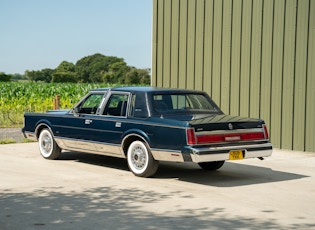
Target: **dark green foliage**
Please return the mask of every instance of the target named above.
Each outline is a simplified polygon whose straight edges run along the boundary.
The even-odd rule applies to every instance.
[[[11,75],[11,81],[17,81],[28,80],[28,78],[24,75],[17,73],[13,74],[9,74]]]
[[[66,72],[58,72],[60,71],[53,73],[52,80],[51,82],[58,83],[68,82],[69,83],[74,82],[72,83],[77,82],[77,80],[76,73],[74,72],[70,72],[64,71]]]
[[[6,74],[2,72],[0,72],[0,81],[5,82],[10,81],[11,80],[11,76]]]
[[[76,70],[79,82],[91,82],[98,83],[102,82],[109,83],[113,83],[112,80],[108,81],[109,79],[116,78],[111,75],[110,77],[107,77],[107,75],[113,73],[113,68],[111,67],[117,63],[122,63],[126,64],[122,58],[119,58],[111,56],[105,56],[101,54],[98,53],[93,55],[85,57],[76,62]],[[116,69],[115,74],[121,71],[120,67],[119,69]]]
[[[66,82],[87,83],[95,83],[118,84],[139,84],[150,85],[150,69],[138,69],[134,67],[128,66],[124,59],[113,56],[108,56],[98,53],[92,55],[84,57],[77,61],[76,64],[66,61],[62,61],[57,68],[53,69],[31,70],[27,70],[24,75],[16,76],[16,80],[29,79],[27,80],[38,82],[45,82],[62,83]],[[0,81],[11,81],[11,75],[7,75],[4,73],[0,73]]]
[[[52,75],[54,71],[53,69],[49,69],[48,68],[44,69],[35,71],[25,71],[25,75],[28,79],[32,81],[36,81],[51,82],[52,78]]]
[[[60,64],[54,71],[52,75],[52,79],[51,82],[61,83],[64,82],[76,82],[78,81],[76,72],[75,71],[75,65],[72,63],[65,61],[64,61],[60,63]]]

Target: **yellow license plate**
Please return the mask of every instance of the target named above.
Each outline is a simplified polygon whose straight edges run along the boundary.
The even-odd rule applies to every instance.
[[[229,152],[229,160],[240,160],[244,159],[243,153],[242,150],[233,150]]]

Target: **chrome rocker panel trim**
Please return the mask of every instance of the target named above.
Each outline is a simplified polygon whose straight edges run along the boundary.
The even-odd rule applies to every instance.
[[[68,138],[65,138],[55,137],[56,142],[60,148],[65,150],[82,152],[87,153],[97,154],[101,155],[117,157],[121,158],[125,158],[125,156],[120,147],[120,145],[117,145],[105,143],[96,142],[84,140],[80,140]]]

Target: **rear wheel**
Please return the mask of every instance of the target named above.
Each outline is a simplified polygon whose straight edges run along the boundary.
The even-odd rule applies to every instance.
[[[154,159],[151,153],[149,148],[144,142],[140,141],[136,141],[132,142],[129,147],[127,153],[127,161],[129,169],[131,170],[134,175],[141,177],[149,177],[155,174],[158,168],[158,166],[159,162]]]
[[[209,171],[213,171],[218,169],[222,167],[225,162],[226,161],[215,161],[213,162],[206,162],[198,163],[199,166],[203,169]]]
[[[55,141],[49,129],[44,129],[40,132],[39,139],[39,147],[41,155],[46,159],[50,159],[52,160],[56,159],[60,156],[61,152],[61,150],[60,148]]]

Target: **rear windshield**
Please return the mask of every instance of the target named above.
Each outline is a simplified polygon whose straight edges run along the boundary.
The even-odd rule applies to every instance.
[[[153,106],[155,111],[160,112],[175,113],[177,112],[190,111],[199,112],[197,111],[204,112],[212,112],[216,111],[214,104],[211,103],[210,99],[203,94],[196,94],[190,93],[188,94],[157,94],[153,95]]]

